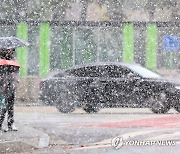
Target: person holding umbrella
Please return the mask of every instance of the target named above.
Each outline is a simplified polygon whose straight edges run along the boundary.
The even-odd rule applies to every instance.
[[[6,60],[10,58],[9,57],[6,59],[0,59],[0,85],[1,93],[0,91],[1,100],[0,111],[1,109],[0,120],[0,130],[2,130],[2,124],[4,120],[6,112],[7,112],[8,117],[7,118],[8,129],[3,131],[17,131],[17,129],[14,125],[14,106],[15,90],[17,86],[18,81],[19,65],[15,60]]]
[[[17,129],[14,124],[14,106],[15,90],[17,86],[18,80],[18,75],[20,66],[17,62],[14,57],[15,48],[18,47],[23,46],[27,46],[27,43],[24,43],[24,41],[21,42],[21,46],[19,42],[18,44],[17,41],[22,41],[18,39],[13,37],[8,37],[6,38],[2,37],[4,38],[0,38],[0,83],[0,131],[17,131]],[[2,125],[5,118],[5,117],[6,111],[8,115],[7,119],[8,129],[6,130],[2,130]],[[13,42],[14,39],[16,42]]]
[[[11,49],[0,49],[0,58],[3,59],[9,60],[14,59],[14,56],[15,48]]]

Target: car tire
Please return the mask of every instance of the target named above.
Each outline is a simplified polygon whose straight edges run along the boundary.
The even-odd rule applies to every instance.
[[[87,98],[86,96],[85,102],[85,106],[83,108],[84,111],[88,113],[96,113],[102,108],[101,105],[103,104],[99,103],[100,101],[99,102],[99,97],[98,92],[93,90],[94,89],[90,89],[91,92],[89,96]]]
[[[180,113],[180,102],[178,100],[177,102],[174,106],[174,109],[178,112]]]
[[[101,108],[97,106],[99,105],[96,105],[86,104],[84,108],[82,109],[87,113],[97,113],[100,109]]]
[[[151,107],[150,107],[152,112],[158,114],[163,114],[167,113],[170,109],[170,106],[167,101],[166,94],[162,92],[162,93],[159,94],[154,96],[155,97],[151,97],[149,101],[150,101]]]
[[[75,107],[73,103],[72,104],[69,102],[65,102],[61,103],[61,104],[56,106],[57,109],[62,113],[73,113],[71,112],[75,111]]]
[[[57,104],[56,102],[56,107],[60,112],[65,113],[70,113],[74,111],[75,111],[75,102],[71,99],[70,98],[69,93],[68,95],[68,91],[67,93],[61,93],[59,98],[58,99]]]
[[[47,100],[43,101],[42,101],[44,105],[49,106],[53,106],[53,101]]]

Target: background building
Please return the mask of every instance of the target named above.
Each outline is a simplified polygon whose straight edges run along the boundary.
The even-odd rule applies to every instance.
[[[178,69],[180,65],[178,64],[179,54],[179,38],[180,32],[179,28],[180,2],[177,0],[172,1],[170,0],[133,0],[88,0],[84,1],[78,0],[61,1],[53,0],[24,0],[20,1],[16,0],[7,0],[1,2],[0,11],[0,36],[16,36],[28,41],[31,45],[28,47],[18,48],[17,53],[17,58],[21,65],[21,77],[25,77],[29,75],[45,77],[51,72],[65,69],[74,65],[98,61],[113,61],[136,62],[151,69]],[[171,41],[172,49],[164,45]]]

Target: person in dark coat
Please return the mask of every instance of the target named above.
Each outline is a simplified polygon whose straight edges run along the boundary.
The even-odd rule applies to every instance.
[[[18,81],[18,79],[19,67],[15,66],[7,65],[2,65],[4,66],[0,66],[0,90],[1,101],[0,122],[0,129],[2,132],[2,124],[5,118],[6,113],[6,111],[8,116],[7,119],[8,129],[3,131],[17,131],[17,129],[14,124],[14,105],[15,91]],[[8,61],[13,60],[14,62],[14,57],[13,55],[15,50],[14,49],[12,50],[8,49],[4,52],[0,52],[0,57],[1,59],[10,60]]]
[[[14,55],[15,49],[14,48],[12,49],[0,49],[0,58],[3,59],[10,60],[14,59]]]

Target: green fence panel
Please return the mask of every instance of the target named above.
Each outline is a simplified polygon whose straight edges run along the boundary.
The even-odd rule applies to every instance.
[[[40,62],[39,66],[40,64],[39,70],[40,68],[39,73],[40,77],[44,77],[48,75],[50,67],[50,27],[49,23],[41,23],[40,26]]]
[[[74,34],[76,39],[75,42],[75,63],[76,65],[90,63],[95,61],[96,52],[94,38],[93,30],[92,29],[80,28],[76,30]]]
[[[27,75],[27,47],[20,47],[22,48],[18,48],[17,51],[17,59],[21,67],[20,68],[20,76],[22,77],[26,77]],[[22,23],[18,23],[17,28],[17,37],[23,40],[27,40],[28,36],[28,27],[26,23],[20,22]]]
[[[133,56],[134,49],[134,29],[133,24],[125,24],[123,28],[123,62],[124,62],[132,63],[134,60],[134,54]]]
[[[60,52],[61,51],[60,55],[61,63],[60,61],[61,65],[61,69],[64,70],[62,69],[66,69],[71,66],[72,66],[72,53],[73,55],[72,50],[72,29],[68,28],[70,29],[62,29],[61,34],[62,34],[62,38],[60,43],[62,48],[61,48]]]
[[[147,42],[146,53],[146,67],[152,70],[155,70],[157,67],[157,60],[156,62],[157,54],[157,28],[156,24],[148,24],[147,29],[147,40],[146,44]]]

